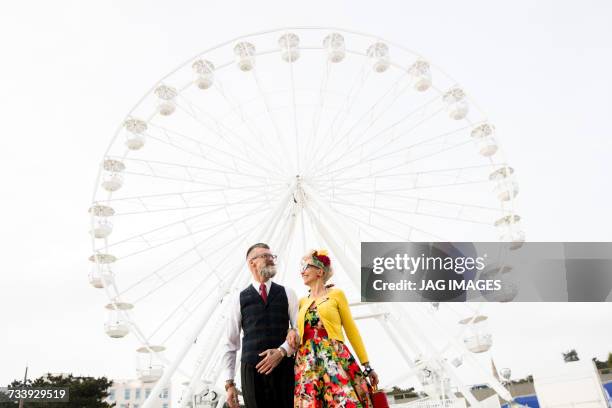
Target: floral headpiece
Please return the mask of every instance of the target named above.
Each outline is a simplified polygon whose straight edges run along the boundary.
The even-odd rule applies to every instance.
[[[314,265],[324,270],[325,272],[329,272],[331,263],[327,250],[321,249],[319,250],[315,250],[313,254],[312,255],[312,259],[313,265]]]

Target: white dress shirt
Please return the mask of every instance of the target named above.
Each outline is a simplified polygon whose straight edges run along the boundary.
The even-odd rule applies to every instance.
[[[236,357],[237,353],[241,346],[241,324],[242,318],[240,304],[240,292],[236,292],[228,300],[230,303],[227,317],[227,321],[222,350],[222,375],[225,380],[233,380],[235,376]],[[296,318],[298,311],[298,300],[294,291],[290,288],[284,287],[288,301],[288,313],[290,320],[290,327],[296,328]],[[290,356],[294,351],[285,340],[281,346]],[[260,292],[260,283],[254,280],[251,284],[259,294]],[[272,281],[270,279],[265,282],[267,295],[269,295]]]

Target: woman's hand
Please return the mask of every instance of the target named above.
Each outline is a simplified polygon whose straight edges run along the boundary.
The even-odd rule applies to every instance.
[[[378,385],[379,381],[379,379],[377,374],[373,369],[368,376],[369,379],[372,386],[374,386]]]
[[[286,340],[288,344],[293,350],[297,350],[299,346],[299,342],[298,338],[299,336],[296,329],[290,329],[287,334]]]

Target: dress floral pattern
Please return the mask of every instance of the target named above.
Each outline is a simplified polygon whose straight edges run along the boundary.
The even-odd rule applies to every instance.
[[[355,408],[373,408],[369,393],[369,385],[363,373],[346,345],[342,342],[328,337],[322,322],[319,317],[314,303],[306,312],[304,326],[304,340],[296,353],[295,374],[294,408],[334,408],[338,407]]]

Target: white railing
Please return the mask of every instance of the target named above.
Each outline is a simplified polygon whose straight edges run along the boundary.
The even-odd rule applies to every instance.
[[[435,400],[427,398],[426,399],[422,399],[405,403],[395,404],[392,406],[399,408],[462,408],[466,408],[467,406],[465,399],[453,399]]]

